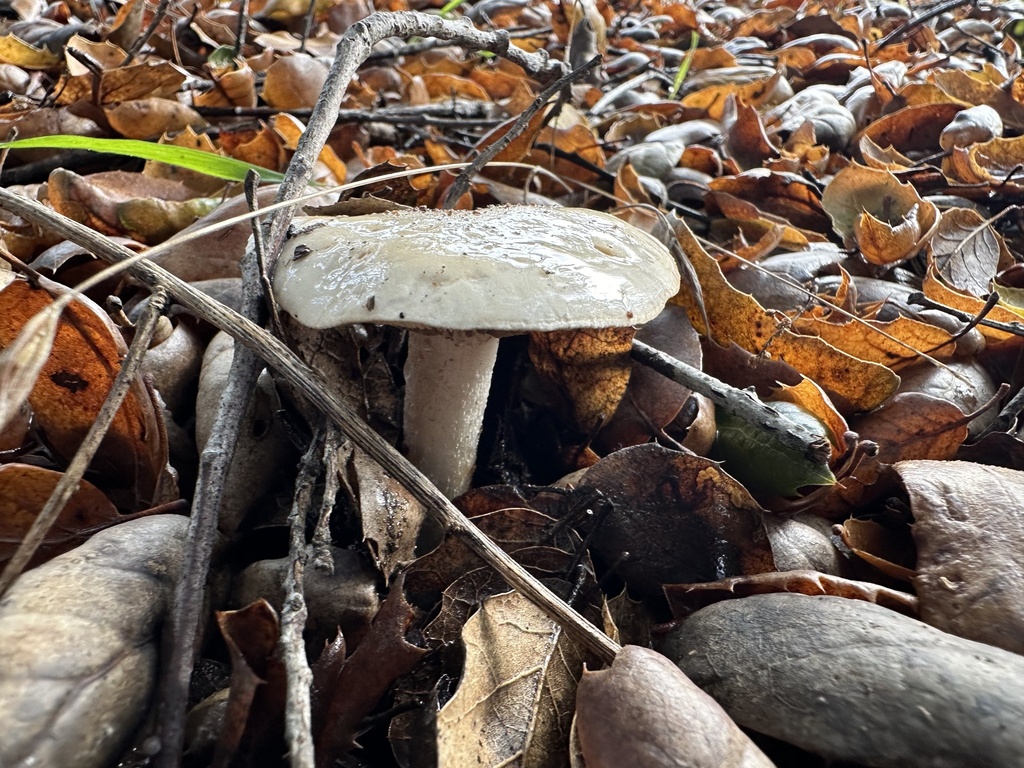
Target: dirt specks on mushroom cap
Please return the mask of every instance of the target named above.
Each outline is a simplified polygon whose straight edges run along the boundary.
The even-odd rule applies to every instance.
[[[430,328],[516,332],[637,325],[651,319],[678,290],[679,276],[674,257],[656,238],[610,215],[583,209],[528,206],[501,206],[472,211],[411,210],[351,217],[310,217],[296,219],[294,234],[286,243],[274,277],[276,296],[283,309],[307,326],[324,327],[363,322]]]

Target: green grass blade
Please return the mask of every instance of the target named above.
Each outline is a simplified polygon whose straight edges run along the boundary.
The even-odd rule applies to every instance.
[[[264,182],[280,183],[285,176],[281,173],[235,159],[195,149],[136,140],[95,138],[70,135],[54,135],[23,139],[7,142],[0,142],[0,148],[23,149],[77,149],[126,156],[169,164],[230,181],[243,181],[250,170],[256,171]]]
[[[669,100],[675,100],[687,75],[699,43],[699,35],[697,31],[691,31],[691,37],[690,48],[679,69],[674,80],[672,88],[669,95]]]

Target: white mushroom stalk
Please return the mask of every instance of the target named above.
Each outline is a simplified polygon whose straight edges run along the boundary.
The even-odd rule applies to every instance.
[[[408,337],[408,354],[405,366],[406,387],[403,422],[408,458],[450,499],[469,489],[475,465],[477,451],[499,340],[490,334],[475,332],[453,332],[448,335],[410,330]]]
[[[652,236],[608,214],[581,209],[528,206],[502,206],[473,211],[406,210],[350,217],[298,217],[274,272],[275,297],[282,308],[306,326],[321,328],[357,323],[392,325],[409,329],[404,426],[405,443],[411,461],[450,498],[467,490],[471,482],[499,335],[537,331],[625,327],[641,324],[653,318],[679,289],[679,272],[670,251]]]

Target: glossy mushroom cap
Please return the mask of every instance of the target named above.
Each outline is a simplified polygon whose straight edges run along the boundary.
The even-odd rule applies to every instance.
[[[354,323],[370,323],[450,330],[485,330],[509,333],[580,328],[626,327],[650,321],[679,289],[679,275],[674,257],[656,238],[608,214],[581,209],[532,206],[502,206],[473,211],[410,210],[350,217],[297,217],[273,277],[277,302],[301,323],[311,327],[329,327]]]
[[[470,484],[498,341],[492,334],[633,326],[653,319],[679,287],[679,274],[672,254],[654,237],[612,216],[587,210],[549,207],[512,206],[470,211],[409,210],[344,218],[298,218],[276,267],[273,286],[280,306],[304,325],[323,328],[356,323],[399,325],[410,329],[405,375],[404,434],[410,460],[449,498],[463,493]]]

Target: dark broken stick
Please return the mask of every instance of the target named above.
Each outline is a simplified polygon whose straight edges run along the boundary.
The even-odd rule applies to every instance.
[[[785,447],[818,464],[828,464],[830,449],[828,441],[782,415],[748,391],[735,388],[642,342],[634,340],[631,352],[633,358],[675,382],[709,398],[717,406],[759,428]]]

